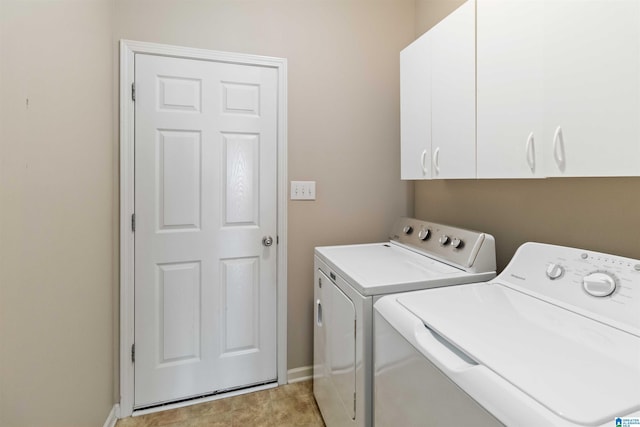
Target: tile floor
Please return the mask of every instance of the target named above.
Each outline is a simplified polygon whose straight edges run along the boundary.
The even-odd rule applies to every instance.
[[[325,427],[314,399],[312,389],[312,381],[303,381],[271,389],[213,401],[176,409],[122,419],[117,422],[116,427],[153,427],[157,426],[172,427],[212,427],[283,426],[300,426]]]

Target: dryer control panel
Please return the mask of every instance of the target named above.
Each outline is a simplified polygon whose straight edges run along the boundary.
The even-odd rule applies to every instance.
[[[496,270],[495,251],[495,242],[493,236],[488,234],[461,228],[411,218],[401,217],[393,226],[390,240],[407,248],[463,269],[468,272],[483,272]]]
[[[507,267],[495,280],[510,287],[610,325],[640,335],[640,260],[580,249],[537,243],[525,243],[520,247]]]

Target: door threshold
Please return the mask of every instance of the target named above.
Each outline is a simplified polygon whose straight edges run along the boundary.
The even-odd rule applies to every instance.
[[[164,403],[133,410],[132,416],[134,417],[184,407],[208,402],[255,392],[275,388],[278,386],[277,380],[269,382],[237,389],[223,390],[204,395],[194,397],[170,402]]]

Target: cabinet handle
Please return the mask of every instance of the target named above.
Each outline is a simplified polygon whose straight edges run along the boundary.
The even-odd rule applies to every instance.
[[[559,126],[556,130],[554,136],[554,143],[553,150],[554,158],[558,167],[561,171],[565,170],[566,163],[564,142],[562,128]]]
[[[426,163],[427,151],[426,149],[422,151],[421,158],[421,166],[423,173],[423,175],[427,175],[428,171],[428,169]]]
[[[434,169],[436,173],[436,175],[439,175],[440,171],[439,163],[439,159],[440,147],[437,147],[434,152],[433,159]]]
[[[527,139],[526,148],[526,160],[529,167],[532,173],[536,172],[535,171],[535,147],[534,134],[535,133],[531,132]]]

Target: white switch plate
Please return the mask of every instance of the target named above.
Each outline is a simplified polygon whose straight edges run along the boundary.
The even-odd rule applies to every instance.
[[[291,200],[316,200],[316,181],[291,181],[291,191],[290,196]]]

